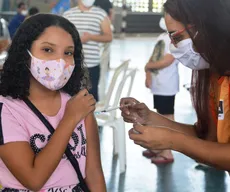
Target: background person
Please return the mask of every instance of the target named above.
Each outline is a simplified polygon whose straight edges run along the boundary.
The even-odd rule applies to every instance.
[[[32,16],[39,13],[40,12],[38,8],[36,7],[31,7],[29,10],[29,16]]]
[[[10,22],[8,27],[11,39],[14,35],[18,28],[25,19],[28,13],[28,11],[25,3],[24,2],[20,2],[18,5],[17,9],[17,13]]]
[[[95,0],[78,0],[78,6],[73,8],[66,12],[65,12],[63,16],[71,21],[76,27],[79,31],[81,36],[81,41],[83,44],[83,49],[85,61],[87,67],[89,71],[90,79],[92,84],[92,88],[90,91],[94,96],[97,101],[99,100],[98,95],[98,86],[100,75],[100,43],[106,43],[112,41],[112,32],[110,26],[110,22],[108,18],[106,13],[100,8],[93,6]]]
[[[174,120],[174,113],[175,97],[179,90],[179,79],[178,66],[179,62],[172,56],[169,50],[171,42],[170,38],[166,32],[164,32],[157,38],[157,42],[151,57],[149,61],[145,66],[146,76],[146,86],[153,92],[154,107],[157,111],[159,113],[172,120]],[[142,153],[145,157],[151,158],[151,162],[157,164],[161,164],[172,163],[174,160],[172,152],[169,150],[157,151],[157,154],[153,151],[147,150]],[[160,27],[165,31],[167,30],[164,18],[160,19]]]

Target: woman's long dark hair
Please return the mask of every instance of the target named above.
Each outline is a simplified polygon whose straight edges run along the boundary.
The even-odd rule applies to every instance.
[[[192,84],[192,89],[191,89],[194,107],[195,107],[198,119],[197,128],[197,133],[199,137],[203,138],[207,137],[208,131],[210,124],[210,104],[209,102],[210,98],[210,89],[215,86],[212,82],[211,78],[214,74],[223,75],[230,71],[230,6],[228,0],[168,0],[164,5],[165,12],[169,14],[174,19],[184,24],[185,28],[190,24],[195,26],[195,31],[187,30],[194,43],[197,50],[210,65],[210,69],[208,70],[193,71]],[[194,32],[198,32],[197,36],[194,40]],[[218,102],[216,99],[216,111],[217,109]]]
[[[8,52],[8,57],[3,67],[3,71],[1,76],[0,89],[0,95],[7,96],[17,99],[21,99],[25,98],[29,96],[30,79],[31,75],[29,68],[30,68],[30,64],[31,58],[27,51],[30,50],[32,45],[35,40],[39,38],[42,34],[48,27],[55,26],[59,27],[63,29],[71,35],[74,42],[75,48],[74,52],[75,68],[71,77],[66,85],[61,90],[71,95],[77,94],[82,87],[88,87],[89,78],[88,77],[88,72],[84,65],[84,61],[82,51],[82,46],[79,34],[74,25],[66,19],[60,16],[49,14],[39,14],[29,18],[22,23],[14,37],[11,45]]]

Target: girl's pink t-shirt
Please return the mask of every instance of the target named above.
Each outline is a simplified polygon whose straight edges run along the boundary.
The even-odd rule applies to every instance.
[[[18,100],[8,97],[4,97],[0,96],[0,145],[12,142],[28,142],[36,155],[45,147],[51,136],[51,134],[40,120],[22,100]],[[76,186],[79,182],[77,175],[74,169],[69,161],[64,153],[62,159],[58,166],[42,189],[41,192],[52,191],[72,191],[72,188]],[[83,119],[76,127],[69,142],[70,147],[72,152],[78,161],[83,176],[85,179],[86,155],[86,136],[85,123]],[[19,181],[15,178],[7,168],[0,158],[0,184],[3,188],[7,188],[18,189],[21,191],[27,189],[21,185]],[[64,93],[61,93],[61,107],[57,115],[53,116],[48,116],[44,115],[51,124],[55,129],[58,125],[64,114],[65,108],[67,102],[70,98],[70,96]]]

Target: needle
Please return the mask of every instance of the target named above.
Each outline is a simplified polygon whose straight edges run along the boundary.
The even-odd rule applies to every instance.
[[[97,114],[106,113],[117,109],[130,106],[132,104],[128,104],[121,107],[122,106],[120,106],[107,109],[101,111],[95,112],[93,113]]]

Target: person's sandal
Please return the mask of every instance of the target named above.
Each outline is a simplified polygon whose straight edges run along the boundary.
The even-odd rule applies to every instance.
[[[153,163],[157,165],[164,164],[169,164],[174,162],[174,158],[168,158],[161,155],[157,155],[157,156],[151,158],[151,163]]]
[[[151,158],[156,156],[158,154],[156,153],[155,153],[149,150],[146,150],[142,152],[142,155],[147,158]]]

